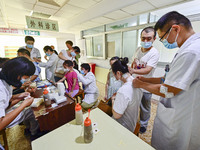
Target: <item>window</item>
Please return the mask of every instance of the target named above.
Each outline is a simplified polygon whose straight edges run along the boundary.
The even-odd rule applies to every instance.
[[[127,57],[129,58],[129,62],[132,62],[132,58],[134,55],[137,48],[137,44],[136,46],[137,40],[137,30],[135,30],[131,31],[123,32],[123,51],[122,49],[123,53],[123,57]]]
[[[86,39],[86,48],[87,56],[102,57],[103,57],[103,37],[101,34],[100,36],[88,37]]]
[[[93,44],[94,56],[97,57],[103,57],[103,36],[101,35],[102,36],[97,36],[93,37]]]
[[[83,33],[84,37],[86,35],[90,35],[104,32],[104,26],[98,26],[100,27],[91,28],[93,29],[84,30]]]
[[[146,24],[147,24],[148,20],[148,13],[140,15],[139,16],[139,25]]]
[[[120,56],[121,42],[121,33],[115,33],[113,34],[107,34],[106,38],[107,40],[106,39],[106,43],[107,49],[106,47],[107,53],[107,57],[110,58],[114,56]]]
[[[106,25],[106,31],[110,31],[120,29],[129,27],[134,26],[138,25],[137,24],[137,16],[135,16],[129,19],[124,20],[109,24]]]

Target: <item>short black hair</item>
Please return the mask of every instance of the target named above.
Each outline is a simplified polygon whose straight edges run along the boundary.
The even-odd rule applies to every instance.
[[[121,58],[113,63],[111,67],[114,74],[118,73],[116,72],[119,71],[123,73],[123,74],[129,72],[127,64],[129,61],[130,60],[126,57],[122,58]]]
[[[90,65],[88,63],[85,63],[81,64],[81,67],[88,71],[89,73],[90,71]]]
[[[19,49],[18,49],[17,53],[22,53],[24,56],[25,54],[28,55],[30,58],[30,53],[27,49],[21,48]]]
[[[173,24],[179,24],[183,25],[186,29],[191,29],[192,27],[190,20],[188,18],[181,14],[176,11],[172,11],[170,12],[169,12],[161,17],[157,22],[155,25],[155,27],[154,27],[157,32],[158,29],[162,30],[166,28],[166,29],[170,28]]]
[[[111,58],[110,61],[114,60],[118,60],[121,59],[117,56],[115,56]]]
[[[70,60],[65,60],[63,64],[63,65],[67,65],[69,67],[73,66],[73,62]]]
[[[143,31],[147,32],[145,33],[154,32],[154,39],[156,36],[156,31],[153,26],[148,26],[150,27],[145,27],[141,32],[140,36],[141,36]]]
[[[20,81],[22,76],[26,75],[27,76],[32,76],[35,72],[35,66],[30,60],[25,57],[18,57],[11,59],[4,64],[0,73],[0,79],[5,80],[8,84],[13,86],[16,87],[21,87],[22,83]]]
[[[74,60],[73,63],[74,67],[73,68],[78,70],[79,69],[78,66],[77,62]]]
[[[27,41],[31,41],[35,42],[35,39],[31,36],[26,36],[25,39],[25,44]]]
[[[75,47],[71,47],[74,49],[76,53],[80,53],[80,48],[77,46],[73,46]]]
[[[2,68],[2,66],[10,59],[8,58],[1,58],[0,56],[0,68]]]
[[[69,44],[69,45],[73,46],[73,42],[69,40],[65,42],[67,43],[65,44]]]
[[[50,46],[46,46],[43,48],[45,52],[49,50],[52,52],[54,52],[54,51]]]

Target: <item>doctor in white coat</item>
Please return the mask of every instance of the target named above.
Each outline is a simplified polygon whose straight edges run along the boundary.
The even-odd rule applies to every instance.
[[[92,107],[96,102],[98,97],[98,89],[96,85],[96,79],[93,73],[91,72],[90,71],[90,67],[88,63],[84,63],[82,64],[81,65],[81,74],[79,73],[77,74],[78,76],[79,81],[83,84],[85,88],[84,91],[85,95],[83,101],[84,102],[80,105],[85,109],[88,109]]]
[[[32,136],[35,136],[38,132],[39,128],[39,124],[38,123],[35,119],[35,117],[31,108],[24,109],[27,107],[31,105],[33,101],[33,100],[32,96],[24,100],[24,98],[30,95],[30,93],[26,92],[15,95],[12,95],[13,90],[13,86],[16,87],[21,87],[22,83],[32,75],[33,75],[35,71],[35,67],[33,63],[31,61],[24,57],[17,57],[6,62],[2,68],[0,72],[0,130],[4,129],[5,128],[10,128],[22,122],[26,125],[26,131],[30,132]],[[20,102],[21,100],[22,102],[18,107],[14,105]]]
[[[138,77],[138,79],[133,80],[134,87],[141,88],[163,97],[158,105],[157,114],[154,123],[152,138],[152,146],[158,150],[196,150],[200,149],[200,131],[199,127],[200,121],[200,94],[199,90],[200,84],[200,50],[199,46],[200,42],[200,34],[197,34],[193,31],[190,20],[177,12],[173,11],[166,14],[159,19],[155,26],[161,41],[166,48],[170,49],[178,47],[180,48],[177,52],[170,66],[170,69],[168,73],[165,78],[152,78],[150,79],[142,77]]]
[[[58,60],[58,56],[55,54],[53,49],[49,46],[45,46],[44,49],[45,54],[49,57],[48,61],[46,63],[44,62],[40,62],[39,65],[40,67],[44,67],[45,68],[46,78],[46,79],[51,80],[55,82],[54,78],[54,74],[56,67],[57,62]]]

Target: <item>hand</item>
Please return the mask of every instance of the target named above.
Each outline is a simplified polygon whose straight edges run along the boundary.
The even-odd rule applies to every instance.
[[[104,100],[107,101],[107,96],[104,96]]]
[[[134,73],[134,69],[130,67],[128,67],[129,73],[132,74]]]
[[[137,76],[136,78],[142,81],[146,80],[145,79],[145,77],[141,76]]]
[[[34,98],[32,97],[25,99],[22,103],[21,105],[24,107],[26,107],[30,106],[33,102]]]
[[[67,93],[71,96],[72,96],[73,92],[71,92]]]
[[[28,92],[23,92],[25,93],[21,93],[19,96],[19,98],[23,99],[28,96],[30,96],[30,93]]]
[[[23,84],[21,85],[25,87],[26,87],[30,86],[31,82],[32,81],[28,81]]]
[[[35,93],[37,89],[37,87],[33,88],[29,86],[26,90],[26,92],[33,93]]]
[[[47,55],[46,55],[44,57],[47,61]]]
[[[136,88],[141,88],[141,84],[144,82],[142,81],[137,78],[136,77],[133,81],[133,87]]]

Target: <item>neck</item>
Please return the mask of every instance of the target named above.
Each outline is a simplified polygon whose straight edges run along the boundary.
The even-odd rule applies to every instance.
[[[142,48],[144,47],[141,48],[142,52],[146,52],[150,50],[152,47],[152,46],[149,48]]]
[[[30,52],[32,49],[33,48],[28,48],[26,45],[26,49]]]
[[[68,55],[68,56],[72,57],[71,52],[72,51],[67,51]]]
[[[188,33],[188,31],[183,34],[185,35],[181,37],[183,37],[183,39],[180,44],[177,45],[180,47],[181,47],[188,38],[194,34],[195,34],[194,30],[192,28]],[[179,34],[179,36],[180,36],[180,35]]]
[[[126,83],[128,78],[130,77],[130,73],[125,73],[128,75],[125,79],[123,76],[121,80],[125,83]]]
[[[73,72],[74,71],[73,68],[70,68],[70,72]]]

